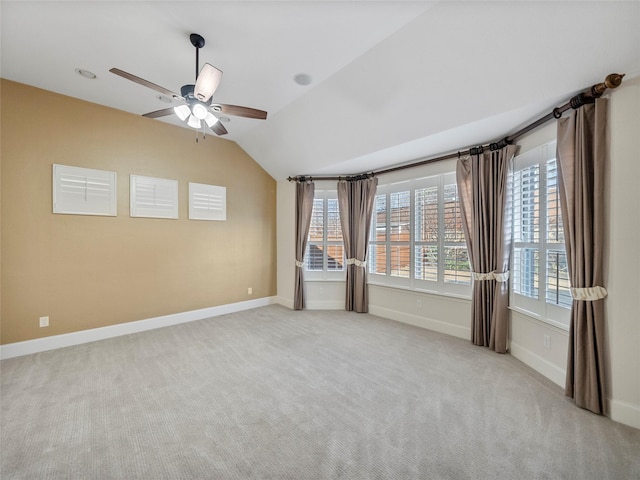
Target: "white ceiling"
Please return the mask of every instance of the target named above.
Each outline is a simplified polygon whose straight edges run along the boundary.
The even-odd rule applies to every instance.
[[[290,175],[304,174],[357,173],[464,148],[500,138],[613,72],[640,75],[640,2],[602,1],[571,2],[405,1],[152,1],[1,1],[1,77],[136,114],[167,108],[156,92],[107,72],[114,66],[174,91],[195,78],[195,50],[188,38],[193,31],[204,36],[207,43],[200,53],[200,63],[209,62],[225,72],[214,101],[258,108],[270,112],[267,121],[231,117],[226,138],[237,142],[278,181]],[[293,75],[304,72],[313,76],[313,84],[303,87],[293,83]],[[87,80],[73,71],[79,67],[96,73],[96,80]],[[180,125],[172,116],[159,120]]]

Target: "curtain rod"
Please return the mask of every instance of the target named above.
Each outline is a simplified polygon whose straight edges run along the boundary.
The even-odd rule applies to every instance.
[[[471,148],[467,150],[455,152],[406,164],[380,170],[351,175],[329,175],[325,176],[307,175],[290,176],[286,180],[302,182],[316,180],[357,180],[406,169],[413,168],[445,160],[457,158],[463,155],[477,155],[488,149],[492,151],[500,149],[507,145],[512,144],[514,140],[552,119],[559,119],[563,113],[571,108],[577,109],[587,104],[594,103],[596,98],[601,97],[607,89],[614,89],[620,85],[625,74],[610,73],[603,82],[596,84],[573,97],[563,105],[555,108],[549,113],[534,121],[512,134],[505,137],[499,141]]]

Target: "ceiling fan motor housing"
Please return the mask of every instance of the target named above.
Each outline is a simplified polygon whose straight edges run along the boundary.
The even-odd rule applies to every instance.
[[[202,105],[206,111],[212,110],[215,111],[219,111],[221,110],[211,106],[210,107],[209,103],[201,101],[195,97],[194,93],[195,85],[191,84],[188,84],[181,87],[181,94],[192,113],[199,118],[204,118],[197,114],[194,108],[197,104]],[[205,112],[201,110],[203,112],[201,115]]]

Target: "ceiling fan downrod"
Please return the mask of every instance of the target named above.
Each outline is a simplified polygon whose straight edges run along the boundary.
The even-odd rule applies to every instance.
[[[205,46],[205,39],[201,35],[194,33],[190,33],[190,40],[192,44],[196,49],[196,57],[195,74],[196,82],[199,72],[199,49]]]

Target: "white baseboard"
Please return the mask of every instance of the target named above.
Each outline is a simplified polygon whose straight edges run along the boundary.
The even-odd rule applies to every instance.
[[[0,346],[0,359],[6,359],[95,341],[184,323],[260,307],[275,303],[275,297],[265,297],[257,299],[173,314],[131,322],[41,338],[8,344]]]
[[[566,372],[567,371],[514,342],[510,342],[509,352],[511,355],[532,368],[552,381],[561,387],[565,386]]]
[[[470,339],[470,328],[452,324],[438,320],[401,312],[383,307],[373,305],[369,305],[369,313],[385,318],[409,324],[438,332],[447,334],[468,340]]]
[[[640,429],[640,405],[637,405],[617,400],[609,399],[609,416],[612,420]]]
[[[286,298],[281,296],[276,296],[274,300],[274,303],[281,305],[287,308],[292,309],[294,308],[294,303],[293,299]]]
[[[345,301],[330,301],[332,300],[326,301],[317,300],[315,301],[311,300],[307,300],[305,308],[309,310],[345,310]]]

